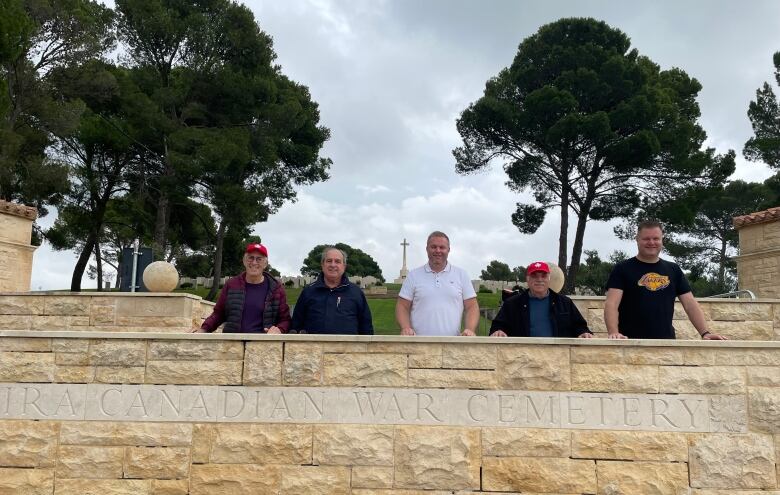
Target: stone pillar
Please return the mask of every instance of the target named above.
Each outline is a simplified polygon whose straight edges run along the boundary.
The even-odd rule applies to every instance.
[[[30,290],[33,253],[37,247],[31,245],[32,223],[38,217],[36,208],[16,204],[0,200],[0,292],[26,292]]]
[[[767,210],[733,218],[733,224],[739,234],[739,245],[740,253],[737,257],[738,286],[740,290],[750,290],[759,298],[780,298],[780,207],[775,207]]]

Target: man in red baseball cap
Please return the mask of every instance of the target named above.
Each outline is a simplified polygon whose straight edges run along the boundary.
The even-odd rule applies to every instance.
[[[490,335],[498,337],[548,337],[591,338],[592,334],[588,328],[586,322],[571,299],[550,289],[550,268],[546,262],[537,261],[528,265],[526,272],[527,291],[523,291],[507,299],[501,307],[498,314],[491,324]]]
[[[195,332],[213,332],[224,322],[223,333],[263,333],[276,334],[289,332],[290,315],[283,284],[268,272],[268,249],[260,243],[248,243],[243,258],[245,272],[228,280],[223,287],[212,313]]]

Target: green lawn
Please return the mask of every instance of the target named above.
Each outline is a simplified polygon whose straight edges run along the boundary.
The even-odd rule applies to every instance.
[[[369,298],[368,301],[371,310],[375,333],[379,335],[397,335],[399,331],[398,327],[395,321],[395,306],[396,300],[394,296],[389,298]],[[500,300],[500,293],[478,293],[478,300],[480,308],[497,308]],[[302,289],[298,288],[285,288],[288,302],[291,306],[296,303]],[[201,297],[205,297],[209,290],[199,286],[197,289],[179,289],[178,292],[185,292],[197,295]],[[489,328],[489,321],[481,317],[478,333],[478,335],[486,335]],[[400,284],[386,284],[390,294],[396,293],[400,288]]]

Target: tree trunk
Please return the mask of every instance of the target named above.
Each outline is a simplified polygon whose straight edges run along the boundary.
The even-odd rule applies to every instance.
[[[81,292],[81,281],[89,259],[92,256],[95,244],[95,238],[94,234],[90,233],[81,252],[74,268],[71,284],[71,292]]]
[[[564,188],[561,197],[561,205],[560,222],[559,239],[558,264],[565,274],[567,265],[567,256],[569,209],[569,197],[568,190]]]
[[[573,294],[576,287],[576,279],[580,263],[587,220],[587,213],[579,212],[573,247],[571,260],[563,291],[566,294]]]
[[[94,251],[96,263],[97,287],[97,291],[103,291],[103,280],[102,259],[100,249],[100,244],[98,240],[96,240],[95,243]]]
[[[725,238],[721,241],[721,245],[719,251],[719,265],[718,269],[717,282],[719,287],[719,291],[724,292],[728,292],[725,284],[726,274],[727,250],[728,245]]]
[[[160,195],[157,204],[157,209],[155,223],[153,244],[154,258],[158,260],[164,259],[167,239],[167,232],[170,215],[170,201],[168,189],[168,184],[173,181],[174,171],[170,164],[169,159],[167,136],[163,138],[164,150],[163,164],[164,168],[159,187]]]
[[[226,229],[226,223],[224,219],[222,219],[218,228],[216,244],[215,257],[213,272],[212,286],[206,298],[211,301],[215,301],[219,286],[219,281],[221,277],[221,269],[223,253],[223,246]]]

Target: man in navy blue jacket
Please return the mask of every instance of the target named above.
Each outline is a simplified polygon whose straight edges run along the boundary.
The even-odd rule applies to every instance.
[[[316,281],[303,289],[294,308],[291,329],[301,333],[318,334],[354,334],[373,335],[372,316],[363,291],[356,285],[350,282],[345,275],[347,256],[341,249],[330,246],[324,249],[321,258],[322,271]]]

